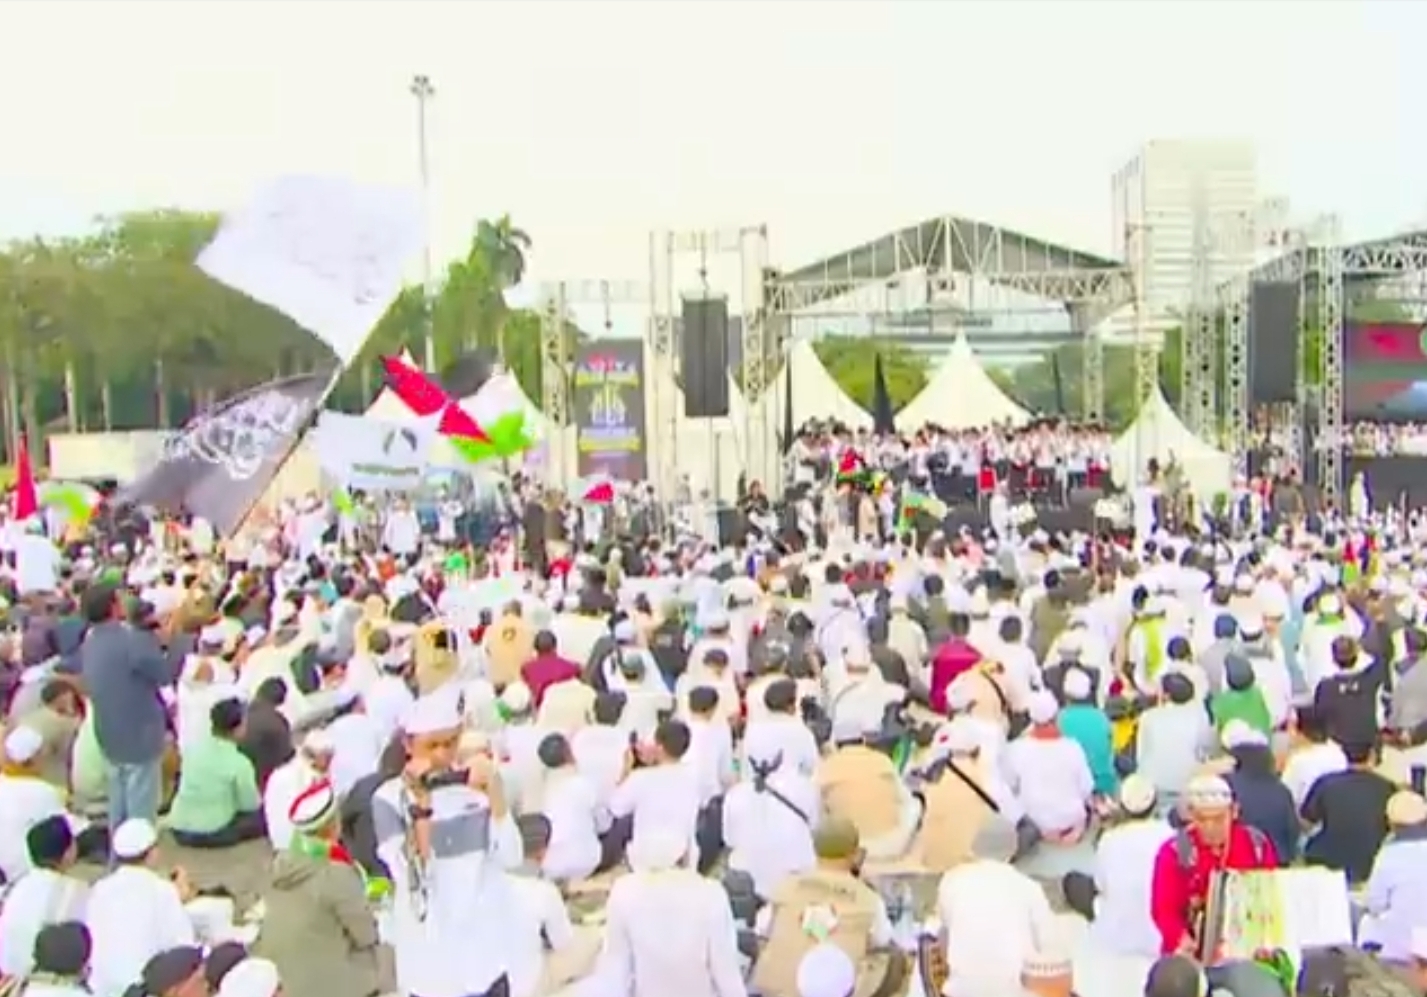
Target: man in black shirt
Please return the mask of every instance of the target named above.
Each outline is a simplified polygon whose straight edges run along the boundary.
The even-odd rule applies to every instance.
[[[1378,660],[1361,668],[1358,643],[1350,637],[1340,636],[1333,641],[1331,653],[1339,672],[1320,681],[1314,692],[1313,706],[1330,738],[1340,744],[1374,744],[1378,734],[1379,697],[1384,683],[1387,666]]]
[[[1305,822],[1318,828],[1305,845],[1304,856],[1308,864],[1344,871],[1350,884],[1366,883],[1375,857],[1388,832],[1387,803],[1398,789],[1391,781],[1375,771],[1377,752],[1373,742],[1342,744],[1350,766],[1347,770],[1323,775],[1314,783],[1302,805],[1301,816]]]

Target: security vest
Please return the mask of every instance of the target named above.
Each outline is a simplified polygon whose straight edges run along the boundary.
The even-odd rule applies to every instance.
[[[923,820],[912,850],[928,873],[941,874],[972,859],[972,843],[984,823],[998,812],[990,805],[986,760],[958,755],[949,761],[958,771],[943,766],[936,780],[925,784],[922,791],[925,807]]]
[[[456,650],[449,646],[444,649],[437,646],[438,637],[449,629],[439,621],[433,621],[422,626],[416,636],[413,655],[415,679],[419,695],[428,695],[454,678],[459,668],[459,659]]]
[[[826,813],[830,816],[842,818],[854,823],[863,841],[878,838],[895,830],[900,824],[903,800],[902,783],[896,767],[886,755],[864,745],[850,745],[838,749],[823,758],[819,764],[818,779]]]
[[[850,873],[816,869],[786,879],[779,885],[769,903],[770,915],[768,939],[756,962],[753,979],[754,988],[765,997],[798,997],[797,970],[806,953],[824,941],[839,948],[859,967],[866,957],[869,938],[879,904],[879,894]],[[816,922],[832,926],[824,939],[806,929],[805,922]]]
[[[1145,672],[1151,682],[1158,683],[1165,659],[1165,643],[1163,639],[1163,620],[1158,617],[1149,617],[1136,620],[1131,629],[1142,631],[1145,636]]]

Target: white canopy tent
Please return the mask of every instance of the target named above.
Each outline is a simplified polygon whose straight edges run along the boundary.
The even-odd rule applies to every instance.
[[[802,339],[793,345],[786,361],[791,367],[793,425],[798,428],[811,419],[838,421],[852,429],[871,429],[874,421],[872,415],[846,394],[830,374],[816,354],[811,341]],[[765,406],[764,415],[775,426],[783,426],[783,389],[786,379],[781,373],[759,401]]]
[[[1166,399],[1161,386],[1157,385],[1142,406],[1134,422],[1112,445],[1111,463],[1115,481],[1130,488],[1142,480],[1149,460],[1154,457],[1163,467],[1173,460],[1184,470],[1184,478],[1195,495],[1201,498],[1210,498],[1216,493],[1228,491],[1232,482],[1232,461],[1230,456],[1201,439],[1185,426]]]
[[[973,428],[993,423],[1025,424],[1030,421],[1030,414],[1010,398],[990,377],[976,356],[964,334],[959,335],[925,387],[896,417],[898,428],[911,432],[931,422],[954,430]]]

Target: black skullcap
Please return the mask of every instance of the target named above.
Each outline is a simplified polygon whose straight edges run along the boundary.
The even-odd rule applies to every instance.
[[[60,864],[73,846],[74,837],[65,815],[53,815],[38,822],[29,829],[26,835],[26,845],[32,864],[41,868],[51,868]]]
[[[78,921],[67,921],[43,926],[35,937],[33,953],[34,969],[39,972],[48,973],[66,977],[79,977],[89,964],[92,948],[91,934],[84,924]]]
[[[227,698],[215,703],[210,710],[210,721],[213,732],[217,734],[231,734],[242,724],[245,713],[243,705],[237,698]]]
[[[1225,662],[1225,680],[1228,687],[1235,691],[1243,691],[1249,689],[1254,683],[1254,672],[1251,664],[1247,658],[1240,654],[1235,653],[1227,656]]]
[[[1184,704],[1190,702],[1195,694],[1193,682],[1189,677],[1181,672],[1167,672],[1162,678],[1160,684],[1165,696],[1172,702],[1176,704]]]
[[[1199,997],[1202,989],[1200,970],[1194,962],[1182,956],[1163,956],[1150,969],[1145,980],[1143,992],[1144,997]]]
[[[205,980],[210,990],[216,992],[227,973],[240,962],[247,958],[249,954],[245,946],[237,942],[230,941],[222,943],[211,950],[205,960],[203,969]]]
[[[141,981],[145,993],[159,997],[188,980],[206,967],[203,950],[196,946],[180,946],[160,953],[149,959],[142,970]]]

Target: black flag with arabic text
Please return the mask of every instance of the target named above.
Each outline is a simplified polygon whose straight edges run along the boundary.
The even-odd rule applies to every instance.
[[[332,377],[331,371],[285,378],[256,386],[196,416],[166,439],[158,463],[114,496],[114,504],[148,506],[172,512],[184,511],[207,520],[220,536],[230,536],[256,504],[312,422]]]

